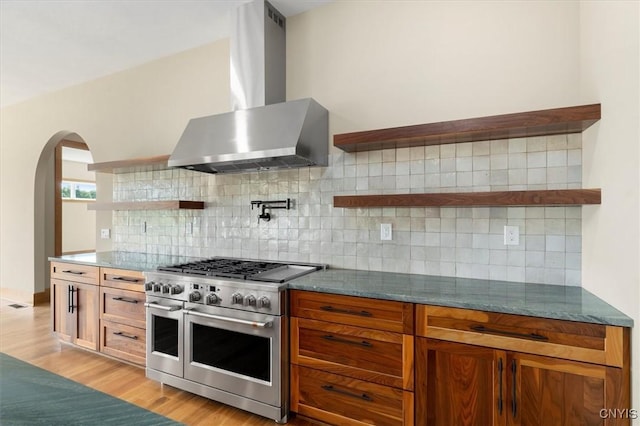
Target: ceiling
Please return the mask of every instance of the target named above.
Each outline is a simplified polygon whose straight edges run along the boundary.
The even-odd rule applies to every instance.
[[[94,0],[90,1],[70,0],[0,0],[0,107],[8,106],[40,95],[101,77],[151,61],[228,37],[230,10],[250,0]],[[271,0],[270,2],[287,17],[318,7],[333,0]]]

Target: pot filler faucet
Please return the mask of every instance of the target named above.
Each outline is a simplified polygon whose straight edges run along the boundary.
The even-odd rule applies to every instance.
[[[284,209],[289,210],[291,206],[291,201],[288,197],[286,200],[279,200],[267,201],[255,200],[250,202],[252,211],[254,207],[261,208],[261,212],[258,216],[258,224],[261,219],[266,221],[270,221],[271,217],[270,213],[265,210],[270,209],[268,210],[277,209]]]

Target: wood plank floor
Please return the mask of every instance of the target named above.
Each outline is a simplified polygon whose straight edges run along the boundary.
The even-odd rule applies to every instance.
[[[273,426],[276,422],[217,402],[146,379],[144,369],[68,345],[59,343],[51,331],[51,315],[49,306],[26,307],[17,309],[9,306],[12,302],[0,299],[0,351],[29,363],[152,411],[187,425],[244,426]],[[318,424],[297,416],[287,423],[293,426],[317,426]]]

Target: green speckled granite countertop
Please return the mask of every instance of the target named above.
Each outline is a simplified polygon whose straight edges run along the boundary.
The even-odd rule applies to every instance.
[[[328,269],[298,278],[288,283],[288,288],[302,290],[426,304],[532,316],[629,327],[633,327],[633,320],[581,287],[536,284],[420,275],[337,269]]]
[[[619,326],[633,327],[632,319],[581,287],[536,284],[395,273],[339,269],[328,269],[304,276],[289,282],[287,288],[302,290],[444,306],[532,316]],[[54,257],[48,260],[140,271],[154,271],[158,266],[189,262],[199,258],[191,257],[125,252],[102,252]]]
[[[58,257],[50,257],[49,261],[57,261],[94,266],[123,269],[137,271],[154,271],[158,266],[171,265],[197,260],[199,259],[194,257],[149,254],[145,253],[127,252],[112,251],[110,252],[104,252],[70,255],[66,255]]]

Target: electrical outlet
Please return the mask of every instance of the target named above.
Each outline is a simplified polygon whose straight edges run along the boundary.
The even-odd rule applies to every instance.
[[[186,234],[193,234],[193,222],[187,222],[186,227]]]
[[[380,239],[383,241],[388,241],[392,240],[392,225],[387,223],[386,224],[382,223],[380,227]]]
[[[517,226],[504,226],[504,245],[519,245],[519,227]]]
[[[104,228],[102,229],[101,230],[101,239],[109,239],[110,237],[110,229],[108,228]]]

